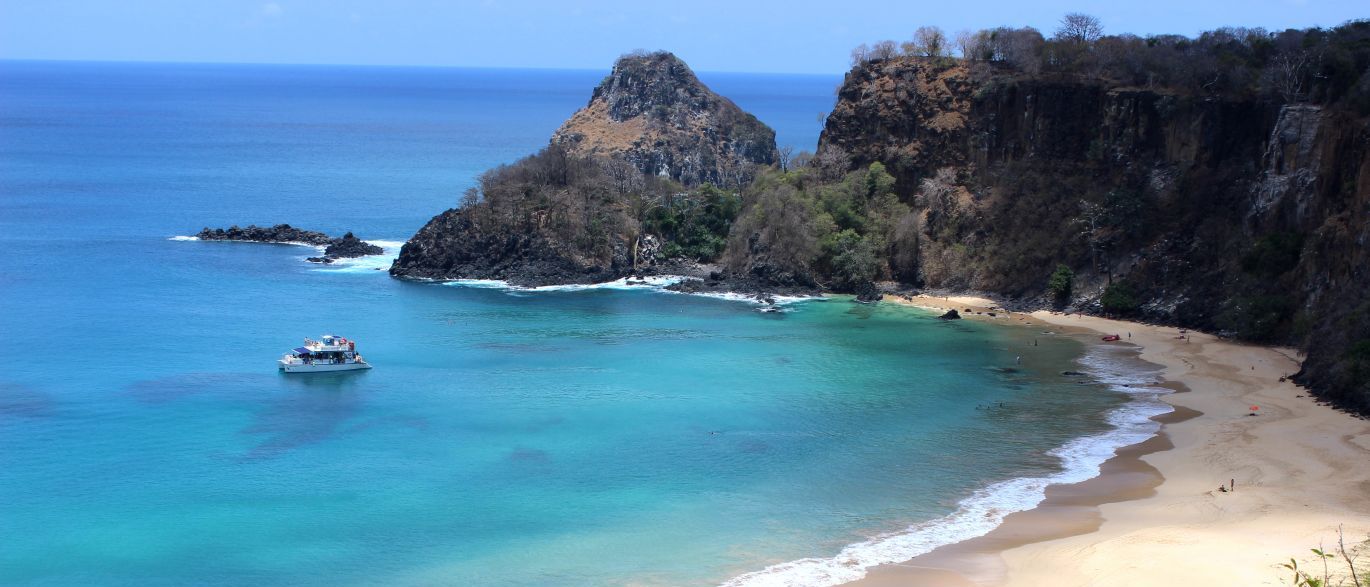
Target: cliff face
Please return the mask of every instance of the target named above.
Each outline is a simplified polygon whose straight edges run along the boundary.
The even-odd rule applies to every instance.
[[[977,68],[900,57],[857,67],[847,76],[822,137],[819,150],[842,149],[856,167],[880,160],[899,180],[899,190],[918,215],[917,270],[898,277],[933,287],[972,288],[1046,302],[1045,283],[1058,261],[1074,268],[1076,309],[1128,313],[1148,319],[1216,330],[1263,342],[1305,343],[1309,355],[1301,378],[1344,404],[1370,409],[1370,315],[1367,246],[1370,242],[1370,128],[1365,119],[1307,104],[1281,105],[1166,93],[1074,77],[1026,76],[980,64]],[[1099,303],[1109,282],[1117,284],[1105,308]]]
[[[661,52],[643,55],[631,55],[620,58],[609,75],[595,89],[587,106],[574,114],[552,137],[552,142],[579,156],[610,156],[627,160],[643,173],[664,176],[689,186],[707,183],[722,186],[739,186],[749,179],[754,165],[772,165],[777,159],[774,131],[701,83],[686,64],[670,53]]]

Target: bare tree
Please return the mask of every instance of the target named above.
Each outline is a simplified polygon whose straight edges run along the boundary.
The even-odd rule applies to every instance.
[[[778,148],[778,162],[781,171],[788,171],[792,164],[794,152],[794,147],[786,145]]]
[[[939,28],[935,26],[923,26],[916,30],[914,36],[914,43],[920,55],[927,57],[942,57],[946,55],[948,42],[945,33]]]
[[[974,34],[967,30],[961,30],[956,33],[955,38],[955,42],[960,55],[963,59],[970,60],[974,59]]]
[[[870,48],[867,44],[863,43],[862,44],[853,49],[851,53],[851,65],[855,67],[859,66],[870,60]]]
[[[1102,24],[1096,17],[1080,13],[1069,13],[1063,17],[1055,34],[1056,39],[1083,45],[1091,44],[1096,41],[1102,36],[1103,30]]]
[[[871,60],[886,60],[894,57],[898,54],[897,47],[894,41],[885,40],[875,43],[871,48],[869,58]]]

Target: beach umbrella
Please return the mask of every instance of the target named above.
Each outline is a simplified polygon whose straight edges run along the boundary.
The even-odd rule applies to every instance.
[[[1251,405],[1250,408],[1251,411],[1254,412],[1259,410],[1259,406],[1255,405]]]

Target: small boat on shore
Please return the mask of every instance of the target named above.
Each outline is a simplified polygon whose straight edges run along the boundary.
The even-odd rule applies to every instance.
[[[1120,335],[1116,334],[1109,334],[1101,338],[1102,341],[1110,342],[1122,340],[1121,339]]]
[[[331,335],[325,335],[318,341],[306,338],[304,345],[284,354],[278,361],[278,369],[286,373],[305,372],[326,372],[360,370],[373,368],[356,351],[356,342],[344,338]]]

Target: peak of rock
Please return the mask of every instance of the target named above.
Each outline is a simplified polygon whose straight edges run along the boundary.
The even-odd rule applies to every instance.
[[[738,185],[748,180],[753,166],[774,164],[777,157],[774,131],[726,98],[718,95],[701,82],[684,62],[669,52],[626,54],[616,62],[611,73],[596,87],[588,104],[565,122],[550,141],[577,155],[617,157],[626,160],[645,173],[667,176],[688,186],[701,184]]]

